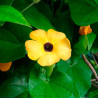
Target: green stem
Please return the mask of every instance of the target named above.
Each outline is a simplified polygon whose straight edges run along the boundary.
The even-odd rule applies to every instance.
[[[31,3],[31,4],[21,11],[21,13],[22,13],[28,9],[33,5],[35,4],[33,3]]]
[[[95,58],[93,53],[90,54],[92,55],[94,62],[95,60],[96,66],[98,66],[98,64]]]
[[[53,64],[53,65],[45,67],[46,73],[45,72],[46,76],[46,77],[50,77],[52,73],[55,66],[55,64]]]

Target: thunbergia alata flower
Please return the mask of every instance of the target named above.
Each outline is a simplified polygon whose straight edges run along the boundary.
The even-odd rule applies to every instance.
[[[38,63],[42,66],[48,66],[52,65],[56,63],[61,59],[64,60],[68,60],[71,56],[71,48],[70,41],[67,39],[65,34],[61,32],[56,31],[52,29],[49,29],[47,32],[43,30],[39,29],[34,31],[33,30],[30,34],[30,38],[33,40],[28,40],[25,42],[25,46],[28,54],[28,57],[32,60],[38,60]]]

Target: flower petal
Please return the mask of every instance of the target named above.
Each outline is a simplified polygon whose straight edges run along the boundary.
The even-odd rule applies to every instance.
[[[49,29],[47,33],[47,36],[50,42],[50,43],[54,44],[63,39],[66,37],[64,33],[56,31],[52,29]]]
[[[0,63],[0,70],[4,72],[9,70],[12,64],[12,62],[8,62],[10,63]]]
[[[59,57],[64,60],[66,60],[70,58],[71,56],[71,48],[69,40],[66,38],[60,41],[54,45],[54,50]]]
[[[28,53],[28,57],[32,60],[37,60],[42,54],[44,50],[43,46],[44,45],[36,41],[30,40],[29,40],[25,42],[25,46]]]
[[[57,55],[51,52],[46,52],[38,59],[38,63],[42,66],[50,66],[58,62],[60,59]]]
[[[46,31],[40,29],[38,30],[32,31],[30,34],[30,38],[44,44],[44,43],[48,42],[47,38]]]

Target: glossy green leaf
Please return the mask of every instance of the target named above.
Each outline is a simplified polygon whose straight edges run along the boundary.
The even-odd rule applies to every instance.
[[[26,0],[24,1],[20,0],[16,0],[13,2],[13,6],[17,9],[22,12],[24,16],[31,26],[32,26],[39,29],[43,29],[47,31],[49,29],[55,29],[52,25],[48,18],[46,17],[51,17],[50,14],[51,16],[50,9],[48,7],[48,6],[41,2],[42,3],[39,3],[36,5],[30,7],[28,6],[32,4],[31,0]],[[43,11],[40,10],[44,9],[43,10]],[[47,13],[46,14],[46,15],[43,14]],[[19,2],[21,3],[18,3]],[[25,9],[27,10],[24,10]]]
[[[4,21],[11,22],[23,25],[30,27],[30,25],[28,23],[19,11],[18,11],[14,8],[10,6],[4,5],[0,5],[0,13],[3,13],[1,14],[0,15],[0,21],[6,22]]]
[[[93,32],[89,34],[86,35],[88,36],[84,35],[83,35],[79,37],[79,41],[75,44],[74,48],[74,52],[78,54],[83,54],[86,50],[87,46],[88,48],[88,50],[89,52],[93,44],[96,37],[96,36]]]
[[[23,44],[22,46],[20,42],[19,44],[19,42],[15,36],[10,32],[4,29],[0,28],[0,62],[4,63],[5,62],[9,62],[20,58],[25,56],[25,48]]]
[[[47,18],[42,14],[33,6],[31,7],[25,11],[23,13],[24,16],[29,23],[30,25],[34,26],[34,27],[39,29],[43,29],[47,31],[49,29],[54,29],[54,28],[48,19],[49,18]]]
[[[78,54],[79,53],[80,54],[84,53],[88,45],[88,41],[87,36],[83,35],[81,37],[80,35],[79,41],[75,44],[74,49],[74,51]]]
[[[23,93],[22,93],[27,91],[27,86],[26,86],[26,83],[27,83],[27,78],[25,76],[15,77],[14,78],[10,78],[4,82],[2,85],[0,85],[0,96],[1,98],[15,98],[15,97],[17,98],[16,96],[17,96]],[[21,98],[25,98],[25,97],[21,97]],[[18,98],[20,98],[18,97]]]
[[[57,70],[60,70],[58,71],[65,73],[68,69],[69,71],[70,65],[68,63],[62,60],[60,60],[57,64]]]
[[[13,62],[11,67],[9,71],[4,73],[2,72],[0,72],[0,78],[1,76],[0,81],[0,98],[32,98],[29,93],[28,90],[28,80],[30,72],[30,71],[33,67],[35,63],[36,62],[31,61],[26,55],[26,57],[19,59]],[[6,76],[6,80],[5,78]]]
[[[57,67],[59,71],[64,73],[68,75],[70,79],[73,79],[71,80],[75,83],[73,84],[77,86],[76,87],[80,96],[83,97],[87,92],[91,85],[91,74],[92,74],[90,70],[86,64],[83,60],[82,58],[78,57],[79,58],[78,61],[79,62],[73,63],[74,64],[70,66],[67,62],[63,61],[61,61],[58,63],[57,64],[58,67]]]
[[[93,32],[87,35],[88,41],[88,50],[90,50],[96,37],[96,36]]]
[[[0,0],[0,5],[11,5],[12,4],[14,0]],[[1,26],[6,22],[1,22],[0,20],[0,26]]]
[[[73,82],[72,80],[67,74],[59,72],[54,72],[50,78],[50,81],[46,80],[42,80],[45,78],[40,77],[37,71],[36,70],[32,70],[30,76],[29,85],[29,89],[30,95],[34,98],[58,98],[56,97],[63,98],[68,98],[66,97],[71,98],[76,98],[76,97],[78,98],[79,96],[79,95],[77,91],[76,87]]]
[[[82,55],[78,54],[72,52],[71,56],[70,60],[71,58],[71,63],[72,65],[76,65],[78,62],[81,56]]]
[[[96,0],[80,0],[82,1],[76,0],[68,0],[69,7],[71,12],[71,16],[73,20],[75,23],[76,24],[80,26],[86,26],[96,22],[98,22],[98,1]]]

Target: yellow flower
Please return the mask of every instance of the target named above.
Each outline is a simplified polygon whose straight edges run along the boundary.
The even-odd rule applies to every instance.
[[[25,42],[25,46],[28,54],[28,57],[32,60],[38,60],[38,63],[42,66],[49,66],[58,62],[60,59],[65,60],[69,59],[71,56],[71,49],[70,42],[66,37],[64,33],[55,31],[56,30],[51,29],[50,28],[47,32],[43,30],[39,29],[39,30],[32,31],[30,34],[30,38],[33,40],[28,40]]]
[[[91,30],[90,25],[86,26],[81,26],[79,29],[79,34],[82,35],[87,35],[87,34],[92,32],[92,28]]]
[[[12,62],[8,62],[10,63],[0,63],[0,70],[4,72],[9,70],[12,64]]]

